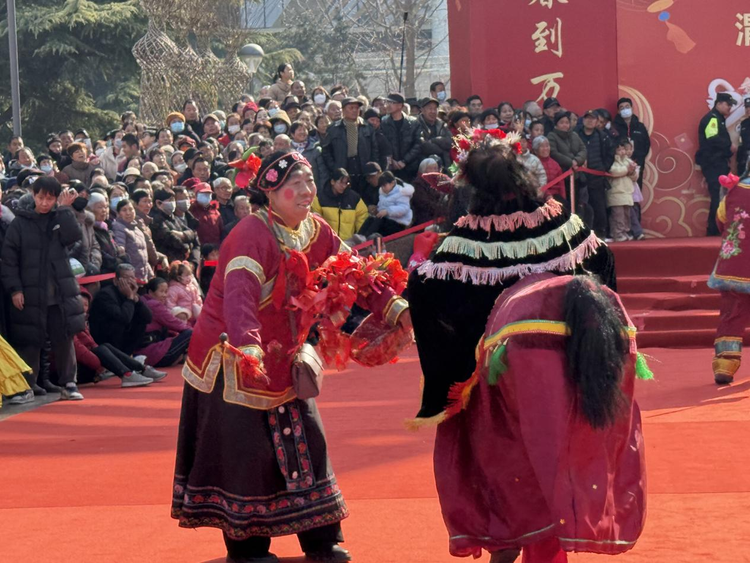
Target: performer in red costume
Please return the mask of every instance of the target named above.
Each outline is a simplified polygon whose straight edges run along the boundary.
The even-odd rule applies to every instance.
[[[222,245],[218,267],[193,334],[183,376],[186,380],[180,423],[171,515],[184,527],[214,527],[222,529],[228,552],[227,561],[272,563],[278,559],[269,552],[271,537],[297,534],[303,551],[313,561],[350,561],[349,553],[338,545],[343,539],[340,522],[348,513],[329,461],[321,420],[314,399],[297,399],[291,375],[292,360],[306,336],[299,324],[300,313],[293,313],[295,327],[290,320],[288,304],[305,289],[306,274],[346,247],[323,220],[309,213],[316,190],[310,165],[298,152],[280,151],[266,157],[256,179],[257,187],[268,196],[269,205],[239,223]],[[359,303],[392,325],[410,326],[407,302],[388,289],[370,293]],[[243,354],[229,353],[219,340],[225,332],[229,344]]]
[[[644,448],[639,409],[632,396],[637,365],[641,376],[651,376],[635,348],[635,330],[615,293],[601,286],[590,276],[557,276],[548,273],[528,276],[500,295],[477,349],[477,368],[472,378],[453,390],[448,419],[440,424],[436,442],[436,480],[444,518],[450,534],[450,548],[452,555],[479,557],[483,549],[493,553],[491,563],[512,563],[523,547],[523,563],[561,563],[567,561],[566,551],[589,552],[612,555],[632,549],[643,530],[646,512]]]
[[[721,292],[720,320],[714,345],[715,353],[712,365],[716,384],[731,384],[741,364],[743,336],[750,321],[750,261],[747,254],[750,250],[750,237],[746,228],[750,226],[750,177],[744,177],[741,181],[736,175],[720,176],[719,182],[729,190],[719,206],[716,216],[717,225],[722,234],[722,244],[714,270],[709,279],[708,286]]]

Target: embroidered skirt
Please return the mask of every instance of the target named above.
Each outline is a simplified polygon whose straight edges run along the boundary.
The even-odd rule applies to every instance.
[[[271,537],[294,534],[341,521],[349,515],[329,462],[322,423],[314,400],[303,401],[296,399],[269,411],[257,410],[224,402],[223,397],[223,378],[220,373],[211,394],[202,393],[185,383],[180,423],[171,515],[185,528],[212,527],[221,529],[231,538],[241,540],[253,536]]]

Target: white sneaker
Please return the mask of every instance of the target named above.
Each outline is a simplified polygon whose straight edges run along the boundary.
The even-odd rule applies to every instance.
[[[80,393],[77,387],[76,383],[71,382],[66,384],[62,389],[61,393],[60,400],[83,400],[84,396]]]
[[[123,388],[135,387],[139,387],[149,385],[154,381],[148,377],[144,377],[140,372],[134,371],[127,375],[123,376],[121,386]]]
[[[605,243],[610,243],[614,242],[614,239],[609,237],[606,237],[604,240]]]
[[[18,405],[29,404],[34,402],[35,396],[33,390],[29,389],[10,397],[7,402],[11,405]]]
[[[134,357],[134,360],[137,362],[145,365],[146,363],[147,357],[144,355],[139,355]]]
[[[167,372],[161,371],[156,370],[153,366],[146,366],[142,373],[145,377],[149,378],[153,381],[159,381],[165,378],[168,374]]]

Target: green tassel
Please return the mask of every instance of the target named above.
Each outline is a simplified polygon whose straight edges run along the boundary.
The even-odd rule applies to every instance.
[[[497,385],[500,376],[506,372],[508,368],[504,360],[506,349],[506,344],[504,343],[497,347],[493,353],[490,359],[488,380],[488,384],[493,386]]]
[[[654,375],[649,367],[645,358],[642,353],[637,353],[636,370],[636,378],[643,380],[650,380],[654,379]]]

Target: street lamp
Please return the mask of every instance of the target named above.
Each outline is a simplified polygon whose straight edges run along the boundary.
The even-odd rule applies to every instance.
[[[256,44],[247,44],[240,49],[238,53],[239,58],[247,67],[251,74],[255,74],[257,71],[262,61],[264,54],[263,48]]]
[[[264,56],[264,52],[261,46],[253,43],[251,44],[247,44],[240,49],[238,53],[238,57],[247,67],[251,74],[250,85],[250,90],[252,93],[253,81],[254,77],[261,63]]]

